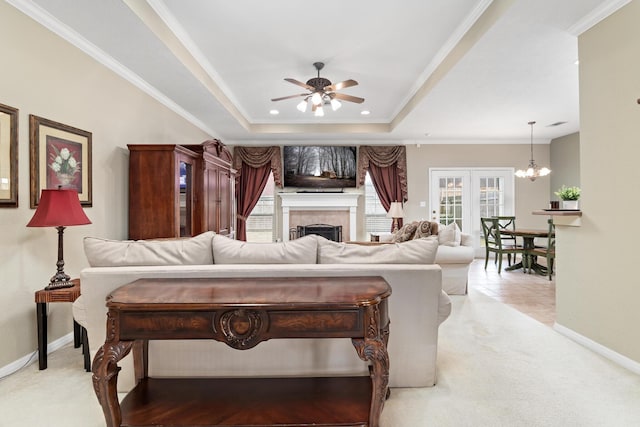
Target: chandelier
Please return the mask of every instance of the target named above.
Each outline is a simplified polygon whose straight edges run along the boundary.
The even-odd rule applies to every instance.
[[[546,167],[539,168],[535,162],[533,156],[533,125],[537,122],[533,121],[527,122],[531,127],[531,137],[530,141],[531,153],[531,158],[527,169],[525,170],[519,169],[521,170],[516,171],[515,175],[520,178],[528,178],[532,181],[536,181],[536,178],[545,176],[550,174],[551,170]]]

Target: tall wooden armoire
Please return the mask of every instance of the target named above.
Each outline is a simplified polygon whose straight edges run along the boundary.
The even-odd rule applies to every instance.
[[[219,140],[210,140],[198,145],[129,144],[129,239],[137,239],[184,237],[193,236],[209,230],[234,238],[236,209],[235,196],[235,178],[236,172],[232,167],[232,158],[227,148]]]

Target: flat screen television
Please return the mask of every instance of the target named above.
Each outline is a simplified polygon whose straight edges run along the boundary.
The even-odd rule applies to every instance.
[[[285,146],[283,150],[284,186],[307,188],[347,188],[356,186],[356,147],[350,146]]]

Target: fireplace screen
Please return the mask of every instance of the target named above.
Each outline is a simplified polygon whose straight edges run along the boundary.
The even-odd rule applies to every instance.
[[[296,230],[297,237],[302,237],[310,234],[314,234],[319,235],[333,241],[338,242],[342,242],[342,225],[335,226],[327,224],[310,224],[312,225],[298,226]]]

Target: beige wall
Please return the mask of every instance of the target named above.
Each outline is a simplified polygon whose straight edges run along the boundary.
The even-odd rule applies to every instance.
[[[409,201],[404,208],[408,219],[429,218],[429,168],[448,167],[466,168],[497,167],[509,167],[515,170],[526,167],[530,157],[530,146],[526,144],[443,145],[427,145],[423,144],[419,147],[415,145],[407,146],[407,166],[410,173],[408,184],[409,188]],[[530,215],[532,211],[544,208],[549,204],[549,177],[542,177],[533,182],[527,179],[515,178],[515,214],[518,219],[518,226],[529,228],[546,228],[546,217]],[[549,145],[534,145],[534,158],[539,165],[549,165]],[[422,209],[419,205],[419,201],[425,201],[428,207]]]
[[[34,292],[44,287],[55,272],[57,255],[57,236],[55,228],[25,228],[34,211],[29,206],[29,142],[28,115],[32,114],[93,132],[93,207],[85,210],[93,224],[86,226],[68,227],[65,232],[65,271],[75,278],[87,264],[82,249],[82,237],[88,235],[115,238],[127,238],[128,156],[126,143],[200,143],[209,137],[81,52],[20,13],[5,2],[0,2],[0,39],[4,40],[0,72],[0,102],[19,109],[19,209],[0,209],[0,264],[0,337],[0,369],[37,349]],[[70,304],[55,303],[49,306],[49,342],[53,341],[70,332],[71,328]]]
[[[579,133],[574,133],[551,141],[550,152],[551,164],[550,169],[552,170],[551,179],[551,200],[561,200],[553,193],[563,185],[570,186],[580,186],[580,137]]]
[[[640,96],[640,1],[633,1],[579,37],[581,130],[580,137],[582,206],[583,214],[581,227],[558,227],[557,323],[640,364],[640,280],[635,266],[637,262],[637,246],[640,236],[634,218],[640,207],[638,192],[640,173],[637,163],[640,156],[640,106],[636,101]]]

